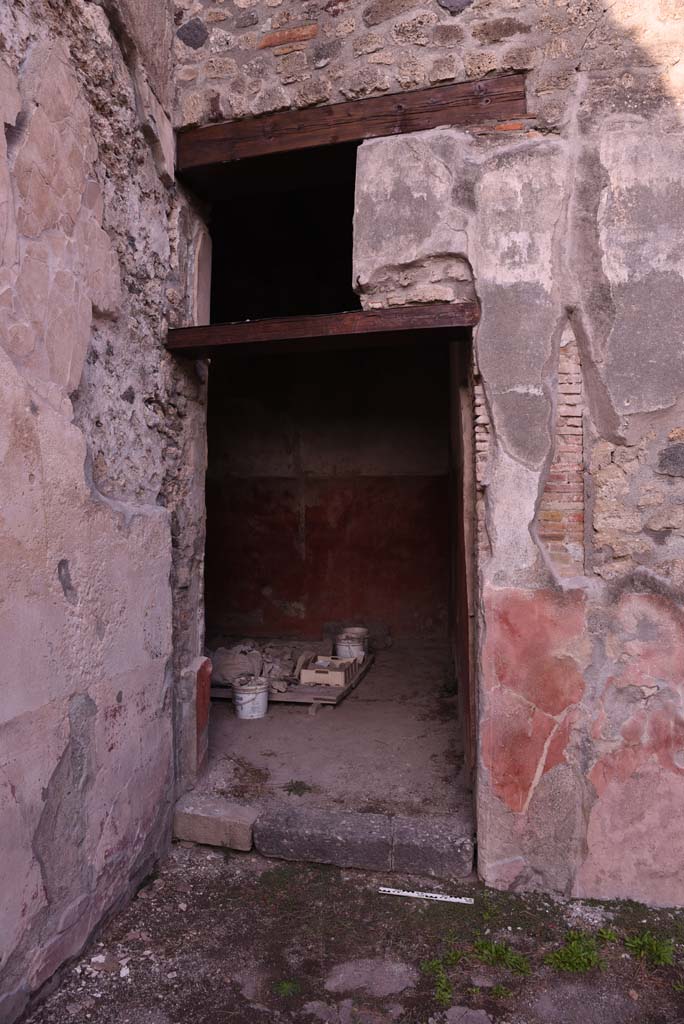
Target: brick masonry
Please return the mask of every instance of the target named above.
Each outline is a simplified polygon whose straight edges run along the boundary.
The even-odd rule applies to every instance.
[[[545,545],[552,565],[560,576],[569,577],[580,575],[584,572],[584,488],[583,387],[581,364],[576,340],[571,335],[571,340],[561,344],[558,373],[558,388],[555,433],[555,452],[546,481],[537,518],[538,535]]]
[[[584,468],[583,384],[580,357],[576,340],[571,336],[561,343],[558,372],[558,393],[556,414],[554,456],[547,476],[537,517],[537,532],[547,551],[550,563],[560,577],[583,575],[585,558],[584,529],[585,495]],[[484,552],[487,547],[485,515],[485,492],[487,481],[491,439],[490,432],[491,427],[483,385],[475,367],[472,379],[474,411],[476,489],[476,509],[479,551]]]

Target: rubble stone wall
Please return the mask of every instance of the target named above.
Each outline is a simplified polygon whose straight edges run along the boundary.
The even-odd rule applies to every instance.
[[[9,1023],[67,958],[76,954],[103,917],[133,893],[168,842],[174,793],[173,734],[180,661],[188,665],[200,650],[201,573],[203,517],[204,385],[193,364],[185,367],[165,355],[162,345],[167,321],[190,319],[194,249],[204,230],[190,205],[173,184],[171,12],[165,3],[20,0],[0,5],[0,278],[0,559],[4,574],[0,605],[0,893],[0,1021]]]
[[[630,897],[658,904],[684,903],[681,851],[684,832],[676,808],[684,797],[684,735],[680,487],[684,467],[681,330],[684,313],[684,267],[676,240],[683,190],[680,168],[684,150],[681,83],[673,65],[673,42],[684,43],[684,20],[677,5],[654,4],[646,11],[624,0],[592,20],[592,4],[516,4],[516,18],[537,9],[541,20],[526,38],[537,54],[529,78],[531,111],[538,112],[539,84],[557,69],[558,116],[504,131],[463,132],[450,128],[363,143],[358,162],[354,276],[361,286],[414,273],[435,258],[468,264],[483,313],[475,335],[475,419],[479,504],[479,705],[478,846],[480,872],[489,883],[503,887],[534,887],[593,897]],[[495,7],[475,0],[460,19]],[[554,25],[552,41],[541,30],[551,17]],[[576,33],[579,12],[586,28]]]

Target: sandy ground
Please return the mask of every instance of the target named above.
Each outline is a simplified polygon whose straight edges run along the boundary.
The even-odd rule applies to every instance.
[[[113,918],[80,959],[63,970],[61,986],[30,1016],[31,1024],[246,1024],[253,1022],[369,1024],[684,1024],[684,911],[652,911],[635,904],[556,901],[546,897],[495,893],[474,884],[442,885],[421,880],[266,860],[255,854],[238,854],[178,844],[128,908]],[[548,954],[562,946],[569,928],[594,935],[602,962],[585,973],[565,973],[544,962]],[[657,966],[629,951],[625,940],[649,930],[659,942],[672,942],[674,965]],[[433,890],[474,898],[473,906],[382,895],[377,890],[383,884],[398,888]],[[524,956],[530,973],[519,973],[504,965],[492,967],[478,942],[495,941]]]
[[[447,814],[469,808],[470,798],[463,783],[463,758],[456,699],[450,678],[448,649],[443,646],[405,647],[378,652],[373,667],[354,691],[337,707],[320,707],[313,716],[308,705],[272,703],[265,718],[254,721],[237,720],[229,702],[213,702],[211,711],[210,768],[198,789],[259,807],[293,801],[297,806],[406,815]]]

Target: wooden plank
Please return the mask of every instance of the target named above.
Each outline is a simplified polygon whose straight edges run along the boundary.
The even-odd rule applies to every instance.
[[[442,302],[394,308],[297,317],[283,317],[234,323],[169,329],[165,348],[179,354],[197,356],[230,346],[262,345],[296,339],[347,338],[366,334],[428,330],[443,328],[469,327],[478,323],[480,312],[476,302],[449,303]]]
[[[370,655],[363,663],[357,675],[345,687],[315,686],[297,686],[283,693],[269,694],[269,701],[295,703],[321,703],[335,705],[339,704],[351,691],[357,687],[370,669],[374,661],[374,656]]]
[[[331,705],[337,705],[353,690],[357,687],[374,663],[374,655],[370,655],[364,662],[354,679],[343,687],[319,686],[296,686],[283,693],[269,693],[269,703],[302,703],[306,704],[319,703]],[[212,699],[232,699],[232,691],[230,686],[218,686],[214,684],[211,693]]]
[[[424,130],[441,126],[466,125],[526,117],[525,78],[523,72],[490,78],[298,110],[293,110],[204,126],[179,133],[177,141],[177,169],[181,174],[192,169],[257,156]]]

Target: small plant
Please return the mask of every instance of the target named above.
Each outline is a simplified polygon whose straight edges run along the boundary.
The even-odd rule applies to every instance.
[[[649,931],[645,931],[625,939],[625,946],[633,955],[641,959],[645,959],[655,966],[661,966],[672,965],[674,961],[674,945],[672,940],[659,938]]]
[[[303,781],[299,780],[290,780],[283,788],[288,794],[300,796],[308,792],[312,792],[314,788]]]
[[[453,990],[448,978],[443,962],[438,957],[421,963],[421,970],[432,977],[434,981],[434,987],[433,994],[436,1001],[441,1007],[449,1007],[453,1000]]]
[[[509,945],[488,940],[480,940],[474,943],[474,952],[477,959],[486,964],[493,966],[503,966],[516,973],[526,975],[530,973],[530,965],[526,957],[514,951]]]
[[[490,993],[492,997],[502,999],[507,998],[512,995],[511,990],[501,984],[496,984],[490,989]]]
[[[597,937],[603,944],[616,943],[620,940],[617,933],[613,928],[600,928],[597,933]]]
[[[285,998],[291,997],[299,993],[300,989],[300,985],[296,980],[286,979],[277,982],[274,987],[276,994]]]
[[[483,908],[482,919],[485,924],[489,924],[497,915],[497,910],[487,891],[485,891],[483,899]]]
[[[568,931],[563,947],[552,952],[545,957],[545,963],[560,971],[571,973],[585,973],[601,964],[597,943],[594,937],[584,932],[578,931]]]
[[[445,967],[457,967],[465,955],[457,949],[452,949],[443,956],[442,962]]]
[[[674,991],[680,993],[684,993],[684,981],[676,981],[672,983],[672,987]]]

